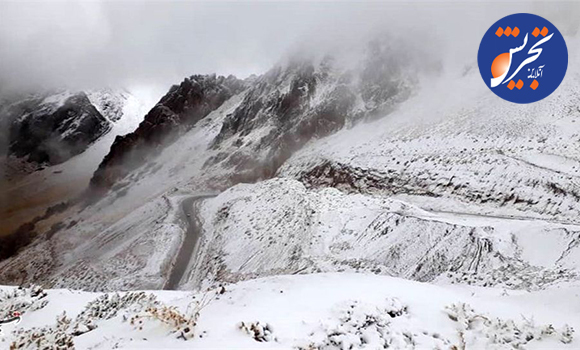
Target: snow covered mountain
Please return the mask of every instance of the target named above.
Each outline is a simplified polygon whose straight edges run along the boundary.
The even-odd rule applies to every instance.
[[[1,119],[4,123],[10,118],[10,127],[3,130],[7,139],[11,139],[12,143],[5,142],[5,150],[22,153],[12,154],[2,159],[2,176],[0,184],[0,210],[2,221],[0,237],[4,237],[36,218],[40,219],[49,207],[78,197],[86,188],[93,173],[108,150],[115,137],[132,131],[142,118],[146,109],[144,103],[126,91],[106,89],[83,92],[74,92],[64,91],[54,94],[35,95],[24,99],[20,97],[11,99],[4,109],[7,114]],[[48,124],[52,125],[54,130],[50,133]]]
[[[577,347],[572,328],[580,327],[578,296],[580,292],[580,215],[579,70],[571,65],[561,88],[544,100],[524,107],[499,100],[482,83],[475,66],[419,68],[414,61],[373,41],[347,65],[330,55],[315,58],[292,58],[259,77],[242,81],[233,77],[191,76],[166,94],[132,133],[116,139],[91,178],[91,201],[74,200],[40,218],[33,226],[35,240],[0,263],[2,284],[35,283],[50,288],[71,288],[94,292],[164,289],[175,277],[180,290],[213,291],[212,303],[200,313],[194,345],[228,347],[246,332],[252,335],[237,346],[321,349],[397,347],[401,348],[538,347]],[[190,346],[166,338],[187,338],[180,326],[166,328],[164,318],[189,322],[198,316],[177,316],[140,296],[146,305],[137,305],[136,314],[161,322],[139,324],[132,338],[111,329],[128,326],[118,314],[87,321],[80,308],[95,295],[79,293],[72,323],[62,320],[47,334],[60,334],[82,347],[143,346]],[[154,292],[155,296],[185,312],[190,293]],[[26,343],[34,335],[24,328],[12,337]],[[151,339],[138,341],[140,327],[152,331]],[[49,293],[55,300],[71,292],[56,290]],[[54,317],[57,309],[30,311]],[[568,39],[570,49],[578,46],[577,38]],[[303,314],[308,307],[321,308],[310,315]],[[114,333],[114,340],[98,341]],[[248,318],[233,321],[233,314]],[[225,331],[232,335],[218,339]]]
[[[3,122],[7,124],[7,129],[3,132],[8,144],[8,162],[14,163],[18,160],[28,163],[32,166],[53,165],[63,163],[74,156],[83,152],[93,143],[111,130],[114,124],[123,117],[123,109],[131,95],[124,91],[115,91],[111,89],[75,92],[66,90],[54,93],[39,93],[30,95],[15,101],[5,102],[0,109]]]
[[[129,174],[159,152],[165,144],[175,140],[183,131],[187,131],[200,120],[216,109],[234,95],[242,91],[244,87],[244,83],[232,76],[227,77],[205,76],[198,75],[187,78],[179,85],[173,86],[170,90],[145,117],[136,130],[126,135],[118,137],[114,142],[109,153],[103,160],[91,181],[92,188],[108,189],[118,180]]]
[[[375,67],[370,57],[378,57],[373,45],[354,70],[346,71],[330,57],[312,61],[292,60],[251,81],[236,82],[234,78],[196,76],[171,89],[134,133],[118,140],[93,177],[93,187],[105,182],[111,189],[100,202],[86,208],[81,203],[45,221],[47,231],[54,225],[60,228],[50,240],[38,242],[30,248],[29,255],[48,246],[69,248],[66,260],[55,252],[54,270],[29,275],[51,285],[110,290],[116,288],[115,275],[121,288],[149,288],[163,285],[180,241],[181,224],[173,221],[181,196],[224,189],[238,182],[271,177],[288,178],[295,182],[273,181],[247,187],[247,195],[239,194],[253,211],[238,214],[250,219],[255,209],[268,204],[264,197],[294,203],[297,231],[287,216],[275,228],[268,225],[227,231],[241,223],[218,220],[220,210],[202,210],[205,223],[221,223],[205,230],[218,236],[212,248],[218,259],[234,255],[219,238],[220,224],[229,241],[248,230],[255,233],[248,243],[257,246],[235,252],[236,262],[253,256],[254,262],[224,264],[234,280],[256,275],[301,270],[308,260],[309,271],[329,271],[338,266],[367,264],[369,270],[425,281],[436,280],[449,270],[462,274],[508,268],[546,273],[547,283],[560,277],[575,279],[578,258],[575,248],[578,240],[576,178],[578,149],[570,141],[575,139],[576,72],[571,71],[561,89],[545,101],[523,108],[491,99],[473,69],[411,75],[412,62],[381,66],[391,79],[375,82],[376,74],[364,74]],[[294,198],[290,189],[299,188],[297,198],[317,197],[330,186],[347,196],[365,196],[396,199],[412,210],[408,213],[387,202],[362,202],[366,210],[383,212],[371,231],[364,211],[357,227],[352,229],[356,242],[325,232],[323,241],[315,243],[316,232],[328,230],[317,214],[328,209],[324,200],[307,205]],[[547,220],[536,232],[558,232],[559,249],[551,253],[555,258],[546,267],[521,258],[524,244],[515,243],[520,221],[531,225],[538,219]],[[146,140],[155,140],[156,153],[144,153],[137,163],[119,173],[111,164],[130,158],[133,146],[121,144],[149,145]],[[413,260],[407,253],[419,249],[408,241],[407,232],[417,230],[417,242],[426,252]],[[380,232],[402,224],[402,237],[381,242]],[[160,260],[136,250],[163,242],[163,248],[155,251]],[[475,226],[446,215],[474,215]],[[133,273],[129,283],[117,269],[121,262]],[[2,264],[19,268],[27,253]],[[171,128],[182,129],[167,142],[163,139]],[[210,201],[225,206],[227,192]],[[128,251],[135,255],[135,266],[126,264]],[[370,252],[360,248],[364,241],[361,235],[367,238]],[[439,244],[444,237],[454,243],[454,247]],[[475,215],[485,215],[492,223],[476,220]],[[247,196],[252,193],[264,193],[253,202]],[[321,255],[320,267],[310,261]],[[197,277],[191,283],[201,283],[207,276]],[[75,282],[80,265],[84,276]],[[509,232],[498,228],[512,222]],[[567,159],[553,168],[553,160]],[[237,87],[225,90],[216,83]],[[437,86],[444,82],[450,93]],[[411,260],[397,261],[397,254]],[[374,117],[375,113],[388,114],[381,118]],[[281,244],[285,253],[273,248]],[[213,268],[207,261],[198,264]],[[380,60],[389,62],[387,53]],[[145,263],[152,271],[142,270]],[[266,241],[271,249],[262,249]],[[277,201],[274,207],[286,205]]]
[[[193,76],[173,87],[148,114],[143,122],[135,132],[117,141],[93,178],[92,183],[94,189],[107,189],[130,172],[136,165],[140,165],[153,158],[164,145],[175,140],[176,133],[168,140],[167,134],[177,129],[187,130],[219,107],[229,98],[243,92],[243,99],[222,123],[219,133],[211,143],[211,149],[217,153],[205,162],[203,171],[227,174],[222,185],[226,187],[234,183],[272,177],[278,168],[296,151],[305,145],[308,141],[329,135],[345,127],[389,113],[401,102],[408,98],[421,70],[407,57],[391,50],[392,42],[375,40],[355,55],[359,63],[354,68],[343,61],[343,56],[324,55],[307,58],[292,56],[260,77],[247,79],[243,82],[233,77]]]
[[[91,103],[85,93],[72,94],[68,92],[60,94],[28,99],[9,106],[7,116],[2,117],[13,120],[10,129],[10,141],[9,154],[19,158],[25,158],[31,162],[37,163],[58,164],[85,150],[94,141],[110,130],[111,125],[107,121]]]

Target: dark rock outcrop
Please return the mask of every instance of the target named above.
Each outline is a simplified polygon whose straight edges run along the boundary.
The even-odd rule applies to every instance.
[[[82,152],[93,142],[111,129],[110,124],[91,103],[85,93],[81,92],[65,98],[61,101],[43,97],[32,98],[13,104],[6,109],[6,118],[10,121],[9,140],[9,155],[21,158],[26,158],[29,162],[42,163],[52,165],[61,163]]]
[[[370,44],[360,65],[353,69],[345,69],[330,56],[317,62],[300,58],[291,61],[285,67],[279,66],[257,79],[241,104],[232,114],[227,116],[220,132],[211,147],[222,151],[207,161],[204,167],[220,166],[231,171],[230,183],[251,182],[274,176],[278,168],[294,153],[311,140],[324,137],[360,121],[386,115],[399,103],[407,99],[415,81],[413,73],[408,68],[409,63],[388,49],[383,42],[377,41]]]
[[[98,192],[106,191],[117,181],[156,155],[166,146],[175,140],[180,133],[188,130],[234,95],[240,93],[245,87],[243,82],[233,76],[226,77],[213,75],[195,75],[185,79],[180,85],[173,85],[169,91],[146,116],[135,131],[124,136],[117,136],[110,150],[91,179],[91,190]]]
[[[272,177],[285,161],[308,142],[334,133],[359,121],[386,115],[400,103],[409,97],[416,80],[416,71],[410,68],[410,63],[406,56],[391,50],[388,41],[372,41],[361,55],[360,62],[353,68],[346,68],[331,56],[327,56],[320,60],[296,56],[283,64],[278,65],[262,76],[248,78],[243,82],[233,77],[202,76],[198,75],[186,79],[178,86],[174,86],[146,116],[144,120],[134,132],[116,139],[113,145],[91,180],[91,189],[99,193],[107,190],[131,172],[153,158],[168,144],[234,95],[247,88],[247,93],[232,114],[226,116],[220,131],[210,146],[216,153],[204,163],[204,168],[209,171],[216,170],[216,187],[227,187],[238,182],[250,182]]]

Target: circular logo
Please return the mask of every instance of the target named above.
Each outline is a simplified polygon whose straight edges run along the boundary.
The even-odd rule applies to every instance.
[[[536,102],[550,95],[560,84],[564,78],[568,64],[568,52],[563,36],[553,24],[540,16],[524,13],[520,13],[507,16],[494,23],[487,31],[481,41],[478,53],[478,64],[481,75],[486,85],[498,96],[508,101],[521,104]]]

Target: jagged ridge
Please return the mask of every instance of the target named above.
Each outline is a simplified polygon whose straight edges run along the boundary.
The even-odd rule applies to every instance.
[[[100,164],[91,181],[91,189],[98,191],[106,190],[118,180],[153,157],[167,145],[176,139],[180,131],[185,131],[223,104],[226,100],[244,90],[244,82],[232,76],[227,77],[212,75],[195,75],[185,79],[180,85],[174,85],[169,91],[145,117],[143,121],[135,131],[124,136],[118,136],[111,147],[110,151]]]

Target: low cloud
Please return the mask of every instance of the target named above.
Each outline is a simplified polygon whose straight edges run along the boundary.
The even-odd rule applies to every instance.
[[[0,2],[0,89],[22,89],[69,86],[80,88],[147,85],[167,86],[180,81],[185,76],[198,73],[234,74],[241,77],[264,72],[290,51],[299,49],[312,50],[352,45],[363,40],[370,31],[379,31],[402,37],[426,47],[434,54],[447,61],[475,59],[480,38],[493,21],[514,12],[533,12],[543,15],[568,32],[577,30],[578,5],[573,3],[528,4],[520,2],[507,4],[491,3],[484,4],[472,3],[465,4],[432,2],[390,3],[230,2],[226,3],[172,2],[78,2]]]

